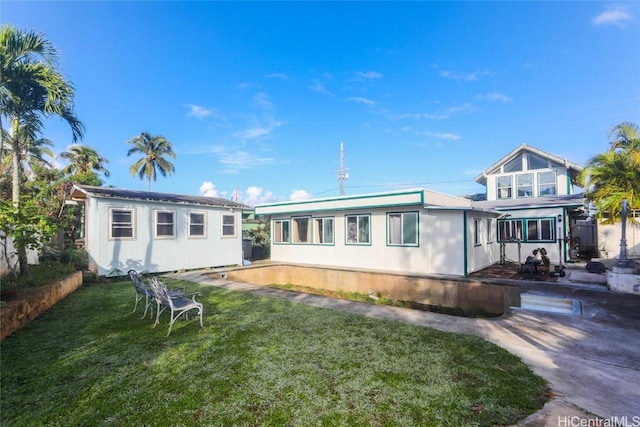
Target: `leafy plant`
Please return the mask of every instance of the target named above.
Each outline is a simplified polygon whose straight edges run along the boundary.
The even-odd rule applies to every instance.
[[[18,207],[11,202],[6,200],[0,200],[0,232],[1,236],[0,243],[3,247],[3,254],[12,274],[15,276],[17,283],[18,273],[16,263],[13,259],[21,250],[37,250],[54,235],[56,230],[49,217],[41,213],[38,207],[33,200],[24,198]],[[9,239],[11,239],[14,251],[9,252]],[[27,282],[30,276],[26,275]]]

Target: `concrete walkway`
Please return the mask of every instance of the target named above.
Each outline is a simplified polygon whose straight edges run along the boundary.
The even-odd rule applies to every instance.
[[[318,307],[351,312],[371,317],[390,319],[452,332],[478,335],[516,354],[539,375],[548,381],[553,397],[541,411],[532,415],[518,425],[527,427],[542,426],[623,425],[640,426],[640,296],[615,293],[600,285],[591,283],[577,283],[571,280],[571,271],[561,283],[548,283],[515,281],[525,292],[580,300],[583,314],[579,316],[524,310],[515,308],[500,318],[492,319],[465,318],[381,305],[375,305],[320,296],[273,289],[261,286],[215,279],[207,275],[211,271],[196,271],[169,275],[174,278],[303,303]],[[603,418],[603,424],[588,423],[587,419]]]

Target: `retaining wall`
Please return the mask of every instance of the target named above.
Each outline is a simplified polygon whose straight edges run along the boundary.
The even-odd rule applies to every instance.
[[[27,294],[20,297],[14,300],[6,302],[0,308],[0,339],[4,339],[51,307],[69,294],[73,292],[81,286],[83,282],[83,277],[82,272],[78,271],[69,275],[62,279],[37,288]]]
[[[229,280],[262,285],[281,284],[291,284],[335,291],[339,290],[384,297],[404,301],[411,301],[421,304],[461,309],[470,311],[479,310],[493,314],[502,314],[509,306],[519,306],[521,288],[514,286],[486,283],[481,280],[464,277],[446,276],[431,276],[406,275],[390,273],[285,264],[269,264],[269,265],[245,267],[215,274],[226,274]]]

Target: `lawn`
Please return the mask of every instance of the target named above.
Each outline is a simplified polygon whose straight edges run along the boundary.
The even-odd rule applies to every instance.
[[[200,292],[199,300],[205,304],[204,329],[194,319],[177,321],[170,336],[166,338],[168,315],[164,314],[155,330],[151,319],[140,319],[142,310],[133,315],[133,285],[124,282],[86,285],[15,334],[1,342],[0,424],[4,426],[143,426],[258,426],[346,426],[357,425],[490,426],[511,424],[542,407],[546,398],[546,384],[514,355],[477,337],[453,334],[387,320],[382,320],[184,282],[171,284]]]

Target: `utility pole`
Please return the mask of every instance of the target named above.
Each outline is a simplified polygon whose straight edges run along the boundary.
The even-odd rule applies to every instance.
[[[339,188],[339,195],[342,196],[344,195],[344,180],[349,179],[348,173],[348,169],[346,169],[344,164],[345,158],[344,148],[344,144],[342,141],[340,144],[340,168],[338,172]]]

